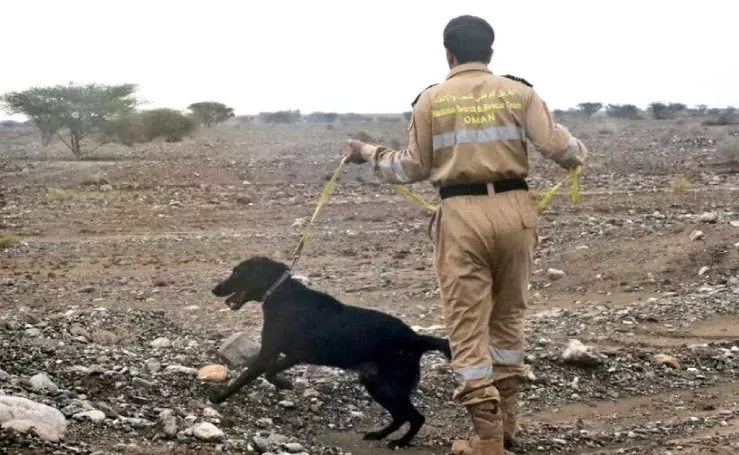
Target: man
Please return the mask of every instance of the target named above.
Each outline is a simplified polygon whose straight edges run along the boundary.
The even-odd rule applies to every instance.
[[[405,184],[426,180],[438,187],[442,201],[433,219],[434,263],[441,291],[445,323],[453,354],[452,365],[458,385],[453,398],[467,408],[472,420],[475,435],[468,441],[455,441],[453,453],[469,455],[505,454],[504,442],[510,446],[517,430],[517,390],[525,375],[523,364],[523,324],[534,250],[538,242],[537,231],[538,215],[524,179],[528,176],[527,139],[545,156],[567,169],[581,166],[587,155],[587,148],[562,126],[554,123],[546,105],[526,81],[510,76],[494,76],[488,68],[492,55],[494,31],[485,20],[472,16],[460,16],[450,21],[444,29],[443,38],[450,70],[445,81],[422,92],[413,103],[408,148],[400,151],[349,139],[346,153],[349,163],[369,162],[382,182]]]

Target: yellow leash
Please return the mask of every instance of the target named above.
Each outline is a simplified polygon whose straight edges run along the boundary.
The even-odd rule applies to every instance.
[[[305,248],[311,227],[319,212],[328,200],[337,181],[341,170],[348,157],[342,157],[341,161],[335,169],[331,178],[321,193],[312,217],[303,230],[300,240],[293,254],[293,258],[290,268],[292,269]],[[571,199],[574,204],[579,204],[581,199],[580,179],[581,171],[580,167],[569,171],[568,177],[560,182],[549,190],[541,199],[537,207],[539,211],[543,211],[548,206],[561,187],[568,179],[571,180],[570,189]],[[435,212],[437,208],[405,185],[394,184],[395,189],[411,201],[428,211]]]
[[[292,269],[299,258],[306,244],[311,225],[316,218],[320,210],[328,200],[338,178],[340,172],[348,157],[342,157],[341,161],[334,171],[332,176],[328,183],[325,186],[319,198],[312,216],[310,220],[302,232],[300,240],[293,254],[293,259],[290,268]]]

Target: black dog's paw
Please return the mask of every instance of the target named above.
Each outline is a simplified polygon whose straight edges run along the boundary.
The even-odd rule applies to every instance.
[[[392,440],[387,443],[387,447],[391,449],[400,448],[405,448],[410,446],[410,442],[409,441],[405,441],[402,439],[395,439],[397,440]]]
[[[209,396],[209,401],[214,404],[219,404],[223,402],[228,398],[229,394],[228,394],[223,390],[218,389],[220,390],[215,390],[210,393]]]
[[[371,431],[364,434],[363,439],[364,440],[372,441],[376,440],[380,440],[384,438],[384,436],[381,432],[377,431]]]
[[[289,379],[280,377],[274,377],[267,380],[279,390],[291,390],[294,388],[293,384]]]

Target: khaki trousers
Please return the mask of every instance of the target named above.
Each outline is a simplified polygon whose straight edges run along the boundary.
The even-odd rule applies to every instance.
[[[458,385],[453,398],[462,405],[468,406],[487,401],[500,402],[500,395],[494,383],[509,378],[526,378],[523,366],[523,323],[528,300],[528,286],[532,270],[533,254],[538,241],[537,229],[538,215],[535,205],[528,192],[516,190],[493,195],[451,197],[442,201],[433,221],[434,264],[440,286],[446,328],[452,350],[452,365]]]

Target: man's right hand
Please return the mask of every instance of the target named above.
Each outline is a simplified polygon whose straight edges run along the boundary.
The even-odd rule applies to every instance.
[[[352,139],[348,139],[346,149],[344,155],[346,157],[346,161],[350,163],[361,164],[366,162],[361,152],[362,148],[365,144],[360,141]]]

